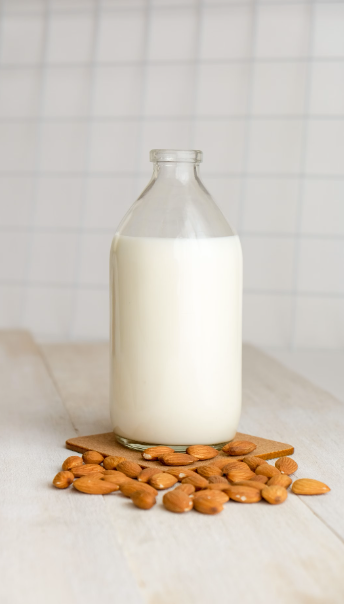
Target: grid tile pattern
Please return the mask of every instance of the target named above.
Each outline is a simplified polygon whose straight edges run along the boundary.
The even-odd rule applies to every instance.
[[[0,11],[0,327],[27,327],[43,340],[108,338],[108,251],[117,224],[150,178],[149,150],[154,147],[201,148],[204,152],[202,179],[242,239],[245,267],[244,290],[244,338],[260,345],[278,348],[344,348],[344,2],[327,0],[26,0],[2,0]]]

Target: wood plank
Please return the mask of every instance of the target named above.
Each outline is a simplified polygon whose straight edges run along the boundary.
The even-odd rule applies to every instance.
[[[60,445],[73,428],[67,412],[52,382],[38,349],[29,335],[22,332],[0,334],[0,381],[1,401],[0,448],[2,475],[0,528],[1,540],[1,567],[0,600],[7,604],[57,604],[66,603],[81,604],[112,600],[136,604],[142,601],[132,576],[127,566],[104,505],[104,497],[83,497],[74,490],[59,491],[50,484],[67,453]]]
[[[215,517],[205,517],[194,512],[181,516],[170,514],[159,504],[149,512],[139,511],[120,495],[104,500],[105,507],[121,543],[126,557],[147,602],[154,604],[204,602],[231,597],[248,604],[252,602],[307,603],[316,601],[342,603],[344,596],[342,573],[344,561],[344,546],[338,535],[344,534],[341,516],[342,484],[340,464],[332,464],[333,457],[343,452],[340,440],[342,421],[338,402],[327,394],[251,347],[244,347],[244,406],[240,429],[246,433],[256,433],[295,443],[295,455],[300,467],[299,476],[319,478],[330,484],[333,490],[328,495],[306,499],[291,494],[285,504],[274,507],[264,503],[254,506],[229,503],[223,513]],[[108,382],[106,372],[99,367],[108,367],[108,347],[99,345],[90,352],[92,345],[44,346],[46,358],[73,420],[83,431],[96,432],[95,426],[109,424],[107,404]],[[81,384],[81,393],[88,393],[83,405],[76,384]],[[97,401],[92,400],[93,392]]]

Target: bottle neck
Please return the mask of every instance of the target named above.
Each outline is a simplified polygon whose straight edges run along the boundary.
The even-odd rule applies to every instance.
[[[198,180],[199,176],[199,164],[192,162],[154,162],[153,167],[153,175],[155,179],[159,181],[167,179],[179,181],[180,183],[185,184],[192,181]]]

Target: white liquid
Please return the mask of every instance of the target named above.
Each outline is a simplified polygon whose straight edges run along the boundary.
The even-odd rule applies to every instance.
[[[237,236],[199,239],[168,239],[115,236],[111,251],[111,287],[113,293],[111,335],[111,414],[114,432],[123,437],[151,444],[215,444],[230,440],[235,434],[239,421],[241,406],[241,344],[242,268],[241,246]]]

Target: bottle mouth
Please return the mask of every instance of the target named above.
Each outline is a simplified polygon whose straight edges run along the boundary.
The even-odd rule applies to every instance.
[[[199,150],[186,150],[164,149],[154,149],[150,151],[150,162],[180,162],[197,163],[201,163],[203,158],[203,153]]]

